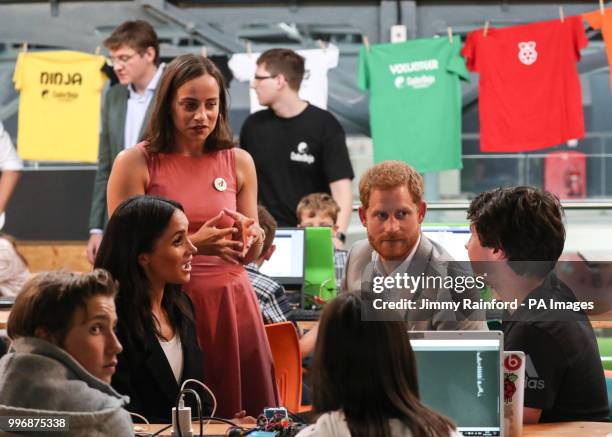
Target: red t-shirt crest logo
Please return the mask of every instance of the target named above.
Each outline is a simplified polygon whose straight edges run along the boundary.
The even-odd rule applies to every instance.
[[[529,41],[527,42],[521,42],[518,44],[519,48],[519,52],[518,57],[521,63],[527,65],[531,65],[536,62],[538,55],[537,51],[535,50],[536,44],[534,41]]]

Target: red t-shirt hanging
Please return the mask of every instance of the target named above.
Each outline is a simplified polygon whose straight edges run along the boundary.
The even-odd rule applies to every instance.
[[[555,20],[501,29],[489,28],[485,37],[482,28],[469,33],[461,54],[466,58],[468,70],[479,72],[479,103],[481,138],[480,147],[482,152],[526,152],[556,145],[584,136],[584,120],[580,84],[576,64],[580,57],[580,49],[586,47],[587,41],[581,17],[567,17],[565,21]]]

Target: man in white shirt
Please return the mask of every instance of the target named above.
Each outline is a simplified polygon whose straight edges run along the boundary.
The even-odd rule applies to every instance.
[[[141,140],[148,120],[158,83],[164,68],[164,64],[159,65],[159,45],[156,33],[150,24],[144,21],[138,20],[125,22],[116,28],[104,42],[110,53],[110,58],[119,83],[110,88],[106,96],[102,114],[102,122],[99,149],[98,168],[95,179],[89,223],[90,235],[87,247],[87,258],[93,263],[102,238],[103,229],[107,221],[106,188],[113,162],[119,152],[136,144]]]
[[[463,270],[445,249],[421,233],[421,226],[428,208],[423,198],[424,189],[422,176],[413,168],[401,161],[385,161],[370,168],[362,175],[359,185],[361,205],[359,212],[360,219],[367,232],[367,240],[358,241],[352,247],[348,255],[341,290],[345,292],[361,293],[364,303],[370,306],[368,314],[375,320],[406,320],[410,330],[487,330],[484,315],[479,312],[465,311],[465,300],[479,300],[478,290],[459,287],[448,287],[448,283],[459,284],[456,278],[471,276],[471,272]],[[407,299],[399,303],[411,301],[411,307],[380,308],[389,297]],[[421,281],[416,286],[412,279]],[[391,280],[400,277],[400,282]]]

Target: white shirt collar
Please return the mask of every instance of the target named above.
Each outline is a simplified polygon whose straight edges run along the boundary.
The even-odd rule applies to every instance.
[[[150,81],[145,90],[154,93],[156,89],[164,69],[165,69],[166,63],[161,63],[158,67],[156,72]],[[138,95],[135,90],[134,86],[131,82],[128,86],[128,89],[130,93],[130,98],[134,95]]]

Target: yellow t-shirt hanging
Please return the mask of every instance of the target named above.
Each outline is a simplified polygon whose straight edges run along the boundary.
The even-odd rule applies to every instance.
[[[14,75],[15,88],[20,91],[17,146],[20,157],[27,160],[97,162],[100,116],[100,96],[106,77],[100,70],[105,60],[102,56],[72,51],[26,52],[19,54]]]

